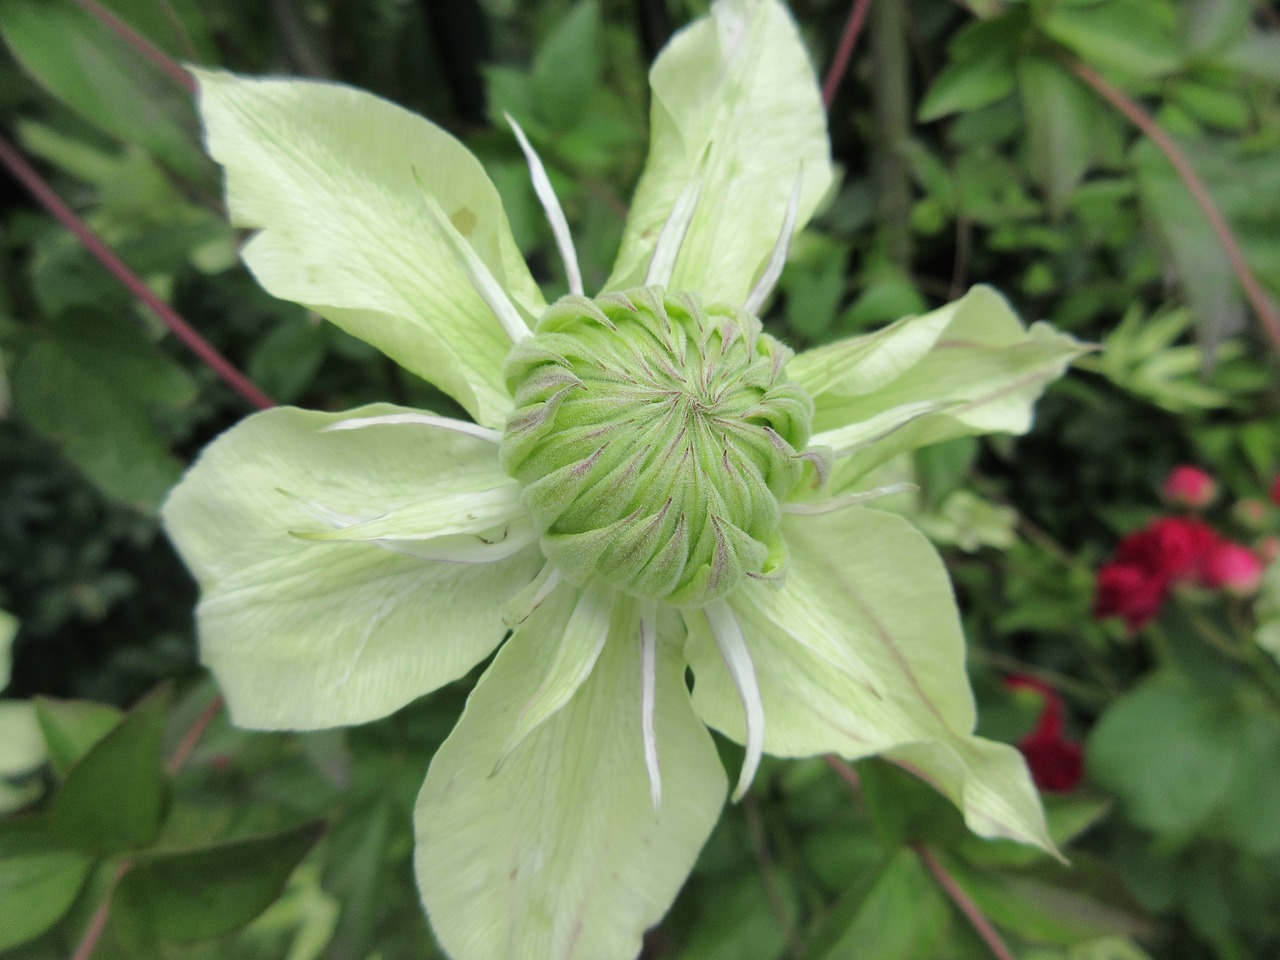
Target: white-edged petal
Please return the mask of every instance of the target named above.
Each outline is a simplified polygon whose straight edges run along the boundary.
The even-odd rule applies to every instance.
[[[745,725],[745,758],[732,798],[735,802],[745,795],[758,769],[763,754],[766,719],[755,670],[741,626],[727,602],[722,600],[708,605],[703,611],[725,666],[737,690]]]
[[[517,121],[508,113],[503,114],[515,135],[528,164],[532,183],[552,230],[566,273],[570,294],[584,296],[584,286],[575,247],[565,214],[540,158]]]

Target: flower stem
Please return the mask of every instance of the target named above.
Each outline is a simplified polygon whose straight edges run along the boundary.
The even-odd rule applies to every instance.
[[[172,333],[234,390],[256,408],[265,409],[274,406],[274,401],[256,386],[153,291],[115,253],[51,188],[6,138],[0,137],[0,161],[33,195],[44,207],[80,240],[94,257],[131,293],[152,310]]]
[[[1067,67],[1151,139],[1167,158],[1206,218],[1224,250],[1233,270],[1272,342],[1276,352],[1280,355],[1280,311],[1255,276],[1227,221],[1188,159],[1176,143],[1138,103],[1110,84],[1094,69],[1078,61],[1066,61]]]
[[[822,90],[824,106],[829,109],[842,79],[847,70],[855,45],[864,25],[870,5],[870,0],[854,0],[843,30],[833,61],[824,80]]]
[[[921,862],[929,871],[958,909],[964,914],[980,937],[997,960],[1015,960],[1014,956],[992,924],[977,905],[950,874],[929,847],[919,842],[911,846]]]
[[[180,65],[149,40],[114,13],[95,0],[76,0],[77,4],[89,14],[106,26],[190,94],[195,94],[196,86],[194,78]]]

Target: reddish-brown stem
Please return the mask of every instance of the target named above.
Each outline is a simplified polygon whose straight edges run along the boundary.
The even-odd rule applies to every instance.
[[[80,240],[94,257],[131,293],[158,315],[168,329],[232,388],[251,404],[262,410],[274,406],[274,401],[256,386],[143,282],[114,252],[107,244],[82,221],[5,138],[0,137],[0,161],[36,198],[43,206]]]
[[[860,793],[860,780],[856,771],[852,766],[841,758],[833,754],[825,754],[821,759],[849,786],[850,790],[856,794]]]
[[[922,844],[914,844],[913,848],[921,862],[929,871],[955,905],[965,916],[997,960],[1015,960],[1014,955],[991,923],[977,905],[959,885],[929,848]]]
[[[75,0],[79,6],[114,32],[144,57],[178,84],[189,93],[194,95],[196,91],[195,79],[180,65],[144,36],[110,10],[103,6],[95,0]]]
[[[824,106],[829,109],[839,86],[847,70],[858,38],[863,28],[870,5],[870,0],[854,0],[841,35],[833,61],[824,79],[822,93]]]
[[[221,712],[225,704],[223,696],[217,696],[195,720],[175,749],[167,764],[167,769],[170,775],[176,775],[185,765],[212,722]]]
[[[1138,103],[1110,84],[1095,70],[1083,63],[1069,60],[1069,68],[1151,139],[1167,158],[1206,218],[1222,246],[1239,281],[1277,351],[1280,355],[1280,312],[1255,276],[1227,221],[1187,157],[1176,143]]]

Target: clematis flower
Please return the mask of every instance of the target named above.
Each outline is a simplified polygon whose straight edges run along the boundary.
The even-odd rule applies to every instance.
[[[954,305],[794,357],[757,320],[799,231],[832,182],[825,122],[812,67],[785,7],[772,0],[718,0],[709,16],[677,34],[652,67],[652,141],[611,278],[593,299],[585,295],[565,219],[534,149],[515,128],[565,261],[570,293],[549,305],[519,256],[496,192],[477,160],[440,128],[376,97],[338,85],[198,72],[208,151],[224,168],[234,223],[257,231],[241,255],[266,290],[309,307],[454,397],[473,422],[381,404],[337,414],[278,408],[249,417],[205,450],[163,508],[167,528],[203,590],[197,614],[202,658],[219,679],[233,720],[244,727],[309,730],[372,721],[463,675],[498,649],[454,730],[432,759],[416,810],[418,883],[437,938],[454,958],[631,958],[674,897],[717,818],[728,786],[708,726],[746,747],[734,797],[743,795],[765,751],[781,757],[882,754],[921,775],[959,805],[973,830],[1052,848],[1025,764],[1015,748],[978,738],[953,592],[936,551],[904,520],[868,506],[867,473],[908,449],[966,434],[1025,431],[1038,393],[1079,352],[1076,342],[1040,324],[1025,331],[998,293],[979,287]]]

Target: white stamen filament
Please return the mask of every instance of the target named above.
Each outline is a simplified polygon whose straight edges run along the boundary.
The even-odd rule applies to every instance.
[[[570,293],[580,296],[584,294],[584,287],[575,247],[562,206],[559,202],[542,162],[517,121],[507,112],[504,116],[511,128],[527,160],[534,189],[542,205],[551,228],[566,271]]]
[[[656,626],[657,606],[655,601],[645,600],[641,606],[640,629],[642,672],[641,704],[642,708],[642,729],[645,759],[651,788],[651,796],[655,812],[659,810],[661,799],[661,778],[654,721],[656,694],[657,644]]]
[[[531,335],[530,329],[514,304],[479,256],[448,218],[438,202],[426,189],[419,177],[419,183],[423,190],[423,199],[433,225],[444,240],[467,276],[473,288],[489,308],[513,343],[517,343]]]
[[[787,514],[802,515],[818,515],[833,512],[849,506],[870,502],[886,496],[918,490],[918,486],[914,483],[902,482],[820,501],[787,503],[782,506],[782,511]]]
[[[435,427],[469,435],[495,444],[500,443],[502,436],[501,432],[470,422],[423,413],[402,413],[380,416],[348,419],[339,421],[322,428],[321,432],[360,429],[373,426],[403,424],[412,424]]]
[[[732,796],[734,802],[740,800],[750,786],[759,766],[763,751],[765,714],[755,671],[741,626],[726,601],[720,600],[705,606],[704,612],[725,664],[738,690],[744,710],[746,731],[745,744],[746,753],[738,782]]]
[[[659,234],[645,279],[645,285],[669,286],[673,275],[679,253],[699,203],[702,191],[702,177],[700,173],[683,188],[674,205],[668,219]]]
[[[803,170],[797,176],[785,212],[781,232],[776,242],[766,269],[744,304],[744,310],[753,315],[757,315],[779,279],[787,258],[799,211],[803,178]]]

